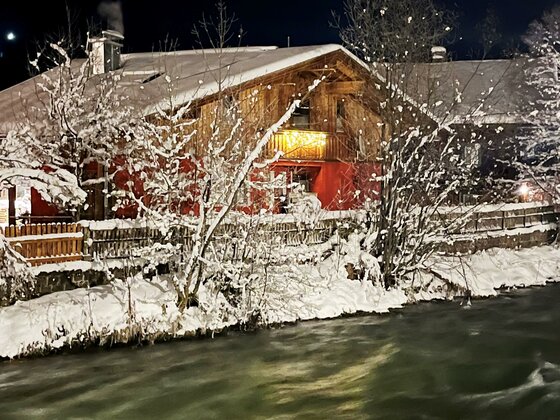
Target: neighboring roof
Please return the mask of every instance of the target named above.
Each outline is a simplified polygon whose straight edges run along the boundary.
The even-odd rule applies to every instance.
[[[130,103],[137,107],[146,115],[153,113],[159,109],[168,109],[170,103],[177,106],[218,92],[220,79],[223,87],[231,88],[266,75],[287,69],[336,51],[341,51],[358,64],[365,67],[364,63],[342,46],[334,44],[285,48],[271,47],[255,47],[224,49],[219,53],[214,50],[196,50],[168,52],[135,53],[122,55],[122,67],[115,72],[120,74],[119,85],[130,99]],[[20,121],[27,110],[39,104],[37,84],[41,80],[40,75],[0,92],[0,132],[8,130],[14,121]],[[75,60],[74,65],[79,66],[84,60]]]
[[[538,91],[528,83],[528,72],[539,60],[524,58],[517,58],[508,60],[456,61],[451,62],[414,64],[408,75],[413,81],[414,90],[408,94],[421,104],[427,103],[429,108],[441,124],[447,125],[464,123],[491,124],[525,123],[532,104],[540,97]]]

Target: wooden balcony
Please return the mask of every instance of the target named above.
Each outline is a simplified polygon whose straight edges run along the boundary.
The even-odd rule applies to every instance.
[[[344,133],[333,134],[325,132],[305,130],[283,130],[276,133],[270,141],[265,154],[267,158],[273,157],[278,150],[284,153],[281,159],[298,160],[346,161],[353,161],[356,155],[349,143],[349,137]]]

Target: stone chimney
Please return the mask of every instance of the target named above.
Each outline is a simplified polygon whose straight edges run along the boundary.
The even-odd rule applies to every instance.
[[[439,46],[434,46],[431,48],[431,52],[432,62],[443,62],[447,61],[447,51],[445,47]]]
[[[120,67],[120,59],[124,38],[124,36],[119,32],[112,30],[102,31],[102,36],[92,37],[88,39],[88,52],[91,62],[93,74],[101,74],[116,70]]]

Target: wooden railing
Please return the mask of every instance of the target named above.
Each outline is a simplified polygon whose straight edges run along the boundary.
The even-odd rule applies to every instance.
[[[278,150],[283,152],[282,159],[303,160],[322,160],[331,161],[335,160],[350,161],[355,158],[355,153],[349,143],[349,137],[343,133],[332,134],[324,132],[305,130],[283,130],[273,135],[267,146],[266,157],[273,157]]]
[[[3,229],[3,233],[10,245],[28,261],[31,265],[35,266],[45,264],[82,260],[83,238],[82,228],[79,224],[73,223],[52,223],[50,224],[32,224],[17,226],[11,226]]]
[[[521,228],[526,228],[551,223],[556,223],[558,216],[554,206],[549,206],[545,205],[536,207],[529,207],[511,208],[511,205],[505,205],[503,209],[498,209],[486,212],[483,208],[470,214],[463,212],[456,213],[452,212],[439,216],[449,223],[459,217],[463,217],[467,214],[465,222],[457,229],[453,233],[458,234],[488,232]]]

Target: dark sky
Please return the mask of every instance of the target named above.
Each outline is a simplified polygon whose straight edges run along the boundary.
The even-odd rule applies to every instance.
[[[342,12],[343,0],[229,0],[228,9],[235,14],[246,33],[242,43],[248,45],[271,45],[286,46],[288,35],[292,45],[317,44],[333,42],[339,42],[337,31],[328,25],[332,20],[331,10]],[[11,0],[0,0],[0,90],[27,78],[27,54],[34,51],[35,40],[44,40],[46,34],[54,34],[65,21],[65,3],[69,5],[83,31],[87,28],[86,22],[93,19],[99,21],[96,10],[100,0],[45,0],[41,1]],[[215,0],[122,0],[125,31],[125,52],[159,50],[159,43],[167,37],[177,40],[179,49],[193,48],[194,42],[191,33],[193,24],[200,20],[203,13],[210,15],[215,9]],[[519,37],[525,30],[530,21],[540,16],[544,10],[551,8],[558,0],[440,0],[440,4],[453,10],[459,16],[455,34],[456,42],[449,47],[456,59],[472,58],[480,48],[476,24],[483,19],[488,8],[492,6],[501,21],[499,29],[504,35],[504,46],[519,44]],[[8,41],[5,36],[12,31],[16,36],[16,40]],[[501,51],[495,51],[493,55],[498,56]]]

